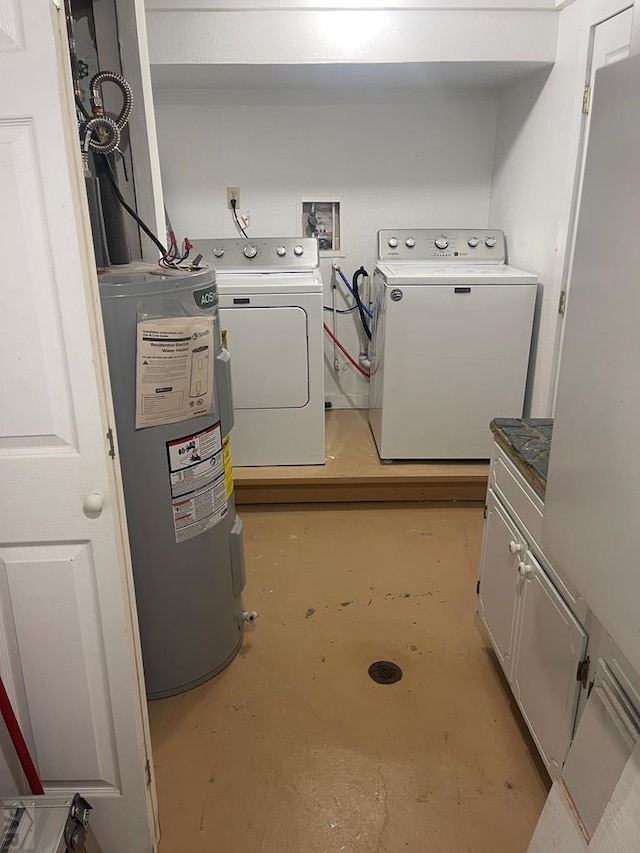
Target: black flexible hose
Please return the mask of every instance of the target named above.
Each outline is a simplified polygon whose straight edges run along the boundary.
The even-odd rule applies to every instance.
[[[75,94],[75,103],[76,107],[82,114],[86,120],[90,120],[91,116],[90,114],[84,105],[79,95]]]
[[[372,336],[371,330],[368,324],[363,304],[360,297],[358,286],[359,279],[363,276],[369,276],[366,270],[362,265],[354,274],[352,280],[352,285],[359,313],[364,331],[368,339],[371,340]]]

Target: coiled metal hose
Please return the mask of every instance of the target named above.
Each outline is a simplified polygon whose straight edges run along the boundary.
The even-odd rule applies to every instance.
[[[104,111],[101,90],[102,83],[111,82],[118,86],[122,93],[123,97],[123,105],[119,114],[115,122],[121,131],[128,122],[133,110],[133,93],[130,85],[125,78],[114,72],[104,70],[95,74],[90,83],[91,95],[91,103],[94,110],[94,115],[100,116]]]

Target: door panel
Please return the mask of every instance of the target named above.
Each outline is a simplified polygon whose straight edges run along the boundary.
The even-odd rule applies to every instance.
[[[497,656],[508,679],[511,678],[515,621],[518,597],[517,593],[519,580],[518,565],[522,555],[526,552],[527,544],[518,532],[490,492],[487,504],[487,516],[482,556],[479,602],[479,613],[485,624]]]
[[[3,434],[0,440],[0,453],[10,452],[25,446],[70,448],[75,445],[75,431],[59,314],[56,308],[56,283],[50,261],[50,251],[40,195],[40,181],[33,120],[24,119],[6,120],[0,124],[0,182],[3,198],[0,208],[0,227],[7,244],[21,261],[12,272],[8,266],[4,272],[14,288],[14,298],[2,302],[7,322],[0,339],[0,364],[13,366],[0,372],[0,398],[7,403],[3,411]]]
[[[531,553],[527,552],[524,562],[528,574],[520,582],[520,625],[513,679],[514,694],[550,773],[555,776],[564,763],[573,729],[580,686],[576,678],[577,669],[586,649],[586,633],[574,618],[540,565]]]
[[[14,674],[12,684],[15,694],[20,693],[26,706],[37,765],[44,785],[72,787],[78,782],[98,784],[116,793],[119,786],[117,757],[113,749],[115,736],[104,664],[104,640],[100,623],[94,618],[99,609],[94,559],[90,543],[79,542],[6,548],[0,549],[0,582],[4,593],[0,607],[0,627],[3,637],[2,648],[15,647],[21,664],[19,672]],[[74,733],[74,748],[70,749],[65,739],[49,737],[52,726],[68,726]],[[74,697],[70,707],[50,699],[57,695]],[[60,649],[65,651],[64,666],[60,666]]]
[[[300,408],[309,402],[309,376],[307,342],[307,314],[302,308],[293,306],[283,307],[244,307],[219,309],[221,326],[227,331],[227,343],[231,358],[231,373],[234,409],[259,409]]]

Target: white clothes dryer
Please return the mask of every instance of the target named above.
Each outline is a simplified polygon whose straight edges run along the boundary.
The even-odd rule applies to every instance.
[[[323,292],[317,240],[305,238],[250,238],[236,239],[195,240],[194,247],[216,271],[220,321],[232,359],[231,375],[235,424],[231,436],[233,464],[237,466],[266,466],[323,464],[325,460],[323,335]]]

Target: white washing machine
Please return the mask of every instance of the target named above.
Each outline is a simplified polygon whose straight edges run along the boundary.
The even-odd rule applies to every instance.
[[[261,466],[321,464],[325,463],[323,332],[323,292],[317,240],[293,238],[194,240],[194,249],[215,267],[221,327],[227,334],[227,346],[231,354],[231,373],[235,422],[231,436],[233,460],[235,466]]]
[[[414,230],[381,230],[378,234],[378,258],[373,280],[373,336],[371,344],[370,423],[381,460],[416,459],[485,459],[491,455],[489,424],[494,417],[522,417],[537,288],[537,276],[506,265],[505,235],[499,230]]]

